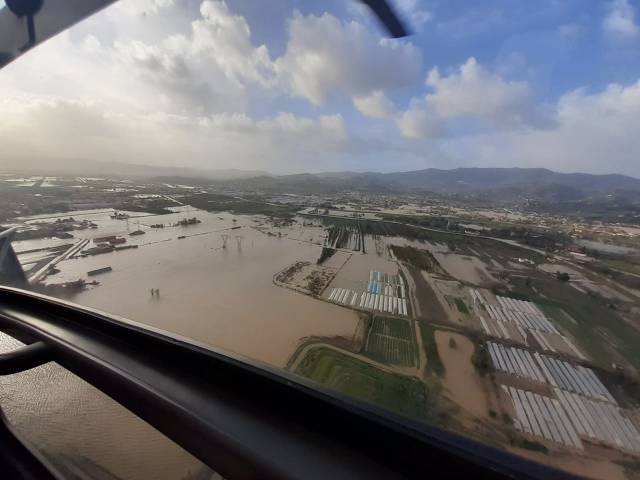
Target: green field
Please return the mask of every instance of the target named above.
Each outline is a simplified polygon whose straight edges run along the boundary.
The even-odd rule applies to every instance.
[[[623,272],[630,273],[636,275],[640,275],[640,265],[623,260],[616,260],[612,259],[604,261],[610,267],[619,270]]]
[[[250,199],[240,199],[232,196],[208,193],[188,196],[183,200],[184,203],[200,209],[212,212],[220,212],[227,211],[239,215],[252,215],[257,214],[286,219],[290,219],[295,215],[300,206],[290,205],[276,205],[267,203],[263,200],[257,197]]]
[[[417,365],[417,346],[414,331],[410,322],[404,319],[380,317],[375,317],[371,320],[364,353],[371,358],[382,363],[406,366],[413,366]]]
[[[460,298],[455,298],[455,303],[459,312],[465,314],[469,314],[469,311],[464,301]]]
[[[377,405],[403,415],[419,419],[424,419],[427,413],[427,392],[424,384],[418,379],[401,375],[385,372],[356,358],[325,347],[311,348],[295,369],[294,373],[304,376],[329,388],[352,397]]]

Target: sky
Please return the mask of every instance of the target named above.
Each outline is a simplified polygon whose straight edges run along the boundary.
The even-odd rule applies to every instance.
[[[0,71],[0,165],[60,165],[73,161],[101,161],[214,169],[255,169],[278,173],[333,171],[406,171],[426,168],[485,167],[542,167],[564,172],[619,173],[640,177],[640,2],[633,0],[390,0],[411,28],[412,36],[392,40],[363,4],[355,0],[122,0],[35,48]]]

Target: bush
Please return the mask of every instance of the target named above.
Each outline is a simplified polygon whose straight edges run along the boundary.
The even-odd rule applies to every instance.
[[[472,357],[472,362],[475,367],[480,374],[482,376],[491,371],[492,367],[490,355],[485,344],[478,344],[476,348]]]
[[[530,440],[526,438],[520,436],[511,438],[511,444],[518,447],[547,454],[548,452],[548,448],[539,442]]]

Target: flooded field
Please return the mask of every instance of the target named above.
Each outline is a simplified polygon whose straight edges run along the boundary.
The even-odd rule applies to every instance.
[[[547,280],[578,294],[593,283],[591,275],[578,265],[544,262],[529,250],[515,249],[505,241],[470,240],[458,235],[432,234],[426,239],[409,239],[377,222],[370,230],[345,224],[343,219],[327,221],[300,216],[271,217],[208,212],[176,203],[166,215],[108,210],[81,211],[19,219],[34,228],[26,237],[43,233],[64,237],[14,241],[22,264],[33,264],[33,277],[69,300],[279,367],[283,367],[355,397],[435,425],[450,421],[467,434],[491,437],[492,425],[509,429],[512,412],[503,409],[502,400],[485,380],[478,333],[531,348],[584,359],[560,335],[535,324],[530,332],[517,322],[527,322],[523,314],[507,313],[509,297],[492,294],[490,288],[509,288],[505,271],[520,279],[528,273],[541,288]],[[0,380],[4,405],[10,420],[64,469],[80,468],[85,473],[101,472],[105,478],[215,478],[201,463],[74,375],[52,364]],[[563,284],[552,278],[557,270],[570,274],[570,281]],[[414,404],[402,395],[386,395],[397,387],[419,401]],[[431,400],[423,395],[432,387],[439,395]],[[0,349],[14,342],[0,336]],[[474,296],[475,288],[482,291],[483,301]],[[355,380],[343,382],[347,370]],[[369,296],[382,301],[368,305]],[[563,314],[557,306],[551,314]],[[599,282],[600,291],[609,286]]]
[[[158,217],[134,213],[127,221],[110,219],[107,214],[99,214],[91,219],[100,227],[94,230],[77,232],[77,237],[97,238],[107,235],[126,235],[127,230],[145,229],[146,234],[127,238],[127,245],[135,244],[138,248],[61,261],[57,266],[60,272],[47,277],[46,283],[59,283],[83,278],[97,280],[100,284],[78,293],[71,300],[77,303],[122,316],[279,366],[284,365],[301,338],[312,335],[333,336],[353,334],[358,320],[354,313],[274,285],[273,276],[280,270],[298,260],[315,263],[321,248],[306,242],[271,236],[251,228],[263,219],[225,214],[215,214],[192,210]],[[186,216],[196,216],[202,223],[185,227],[166,227]],[[86,272],[110,266],[112,271],[89,278]],[[222,234],[229,235],[227,249],[222,249]],[[165,228],[150,229],[159,222],[165,223]],[[151,289],[159,289],[159,295],[151,295]]]
[[[487,269],[486,265],[476,257],[454,254],[434,253],[435,257],[443,268],[453,277],[459,280],[477,285],[486,285],[496,280]]]
[[[353,337],[358,321],[356,312],[274,285],[274,274],[297,261],[316,262],[322,247],[306,242],[267,234],[253,228],[266,222],[265,218],[209,213],[191,209],[167,215],[151,215],[129,212],[130,218],[121,220],[110,218],[110,212],[67,212],[59,218],[81,217],[96,223],[99,228],[76,231],[66,243],[74,244],[82,240],[115,235],[138,247],[96,255],[66,259],[57,263],[58,272],[47,276],[45,283],[54,284],[82,279],[100,282],[72,295],[71,301],[140,322],[278,366],[284,366],[302,339],[310,336]],[[153,429],[86,383],[53,363],[21,374],[1,378],[2,405],[11,422],[46,454],[60,459],[60,468],[79,468],[84,472],[111,478],[152,479],[210,478],[202,464]],[[23,251],[60,245],[58,238],[15,242],[16,250]],[[202,223],[181,227],[168,226],[193,215]],[[0,339],[0,348],[6,351],[17,343],[5,336]],[[56,216],[48,215],[22,221],[55,221]],[[93,276],[86,272],[111,266],[111,271]],[[145,234],[129,236],[135,230],[143,230]],[[227,235],[227,248],[223,248],[223,235]],[[151,228],[161,222],[165,228]]]
[[[388,236],[383,239],[386,245],[406,246],[411,246],[416,248],[429,250],[433,253],[446,253],[450,252],[449,247],[445,244],[434,241],[430,241],[422,239],[418,240],[409,239],[395,236]]]
[[[486,393],[471,361],[474,350],[474,345],[467,337],[455,333],[443,331],[436,331],[435,336],[439,352],[446,370],[446,374],[444,378],[444,383],[448,396],[473,416],[483,418],[487,417],[490,407]]]

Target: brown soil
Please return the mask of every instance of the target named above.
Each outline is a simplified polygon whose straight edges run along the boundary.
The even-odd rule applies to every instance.
[[[423,276],[422,271],[406,265],[405,270],[409,272],[414,289],[411,302],[416,304],[414,310],[417,320],[439,323],[446,322],[449,318],[442,306],[435,292]]]
[[[303,261],[298,261],[275,275],[274,279],[277,284],[281,284],[307,294],[316,295],[320,295],[325,288],[336,274],[336,269]]]

